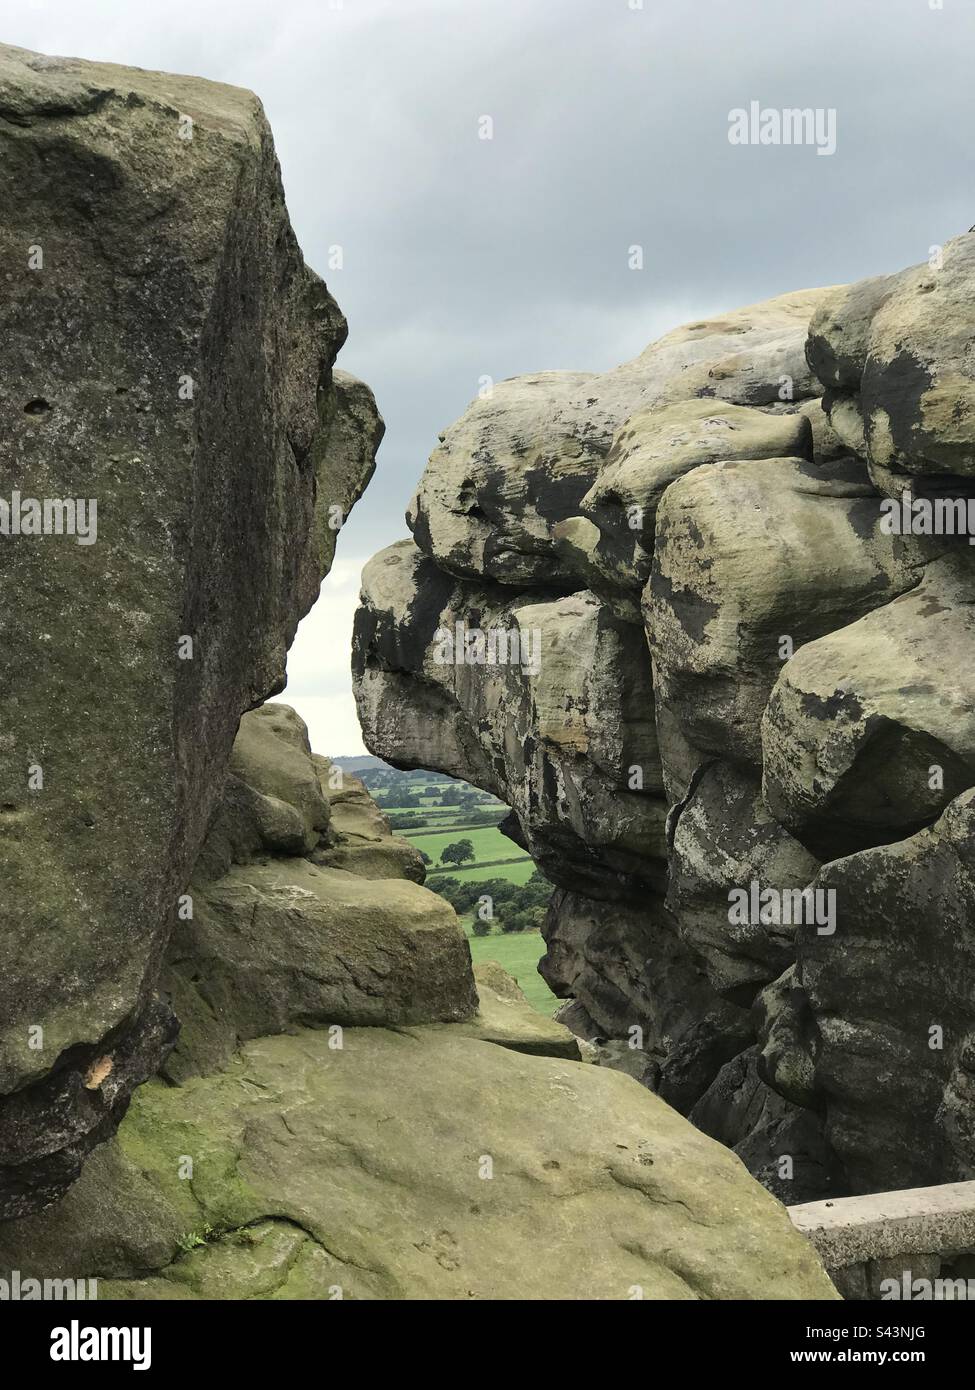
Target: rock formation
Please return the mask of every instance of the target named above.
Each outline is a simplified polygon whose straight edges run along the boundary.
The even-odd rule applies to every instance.
[[[466,939],[449,904],[423,886],[422,860],[390,828],[362,786],[311,750],[301,718],[267,698],[283,689],[286,650],[332,559],[336,528],[369,479],[383,426],[368,388],[333,367],[346,325],[324,285],[304,264],[288,221],[270,134],[255,96],[212,83],[0,49],[6,285],[3,389],[8,430],[1,515],[6,640],[0,659],[0,858],[4,873],[0,987],[0,1277],[94,1279],[117,1298],[836,1298],[816,1253],[736,1158],[627,1075],[582,1061],[583,1047],[563,1024],[538,1016],[499,966],[472,971]],[[622,902],[634,882],[660,898],[666,858],[665,803],[633,599],[614,607],[567,579],[518,610],[533,641],[536,624],[561,651],[541,686],[470,684],[472,723],[452,725],[463,772],[506,789],[539,855],[563,860],[582,915],[604,878]],[[497,580],[521,575],[535,542],[556,573],[570,574],[589,532],[548,538],[548,521],[572,517],[625,405],[664,399],[671,369],[701,370],[701,335],[691,329],[633,371],[562,393],[562,444],[520,492],[497,501],[513,533],[488,561],[475,545],[468,564],[486,564],[485,603],[512,597]],[[712,1013],[692,1024],[690,1002],[646,1042],[672,1052],[668,1076],[683,1103],[700,1096],[717,1062],[739,1053],[747,1011],[717,995],[662,912],[658,923],[634,917],[634,941],[648,931],[661,968]],[[723,368],[721,399],[735,405],[765,390],[758,365],[810,310],[801,297],[725,327],[723,355],[747,343],[748,365]],[[468,587],[428,560],[439,595],[468,617]],[[583,655],[597,675],[569,725],[562,717]],[[592,972],[594,1016],[604,1008],[586,932],[564,955]],[[619,791],[619,769],[636,756],[648,769],[647,785]],[[644,956],[619,952],[621,1001]],[[788,417],[776,438],[809,440],[809,427]],[[390,612],[384,639],[414,651]],[[620,683],[611,700],[598,681],[608,662]],[[527,528],[521,514],[529,496],[540,508]],[[431,682],[447,711],[454,691]]]
[[[347,327],[323,282],[305,266],[288,221],[270,131],[256,97],[218,84],[2,49],[0,55],[5,291],[2,390],[8,429],[3,468],[5,503],[17,512],[30,499],[90,499],[98,535],[12,534],[2,540],[5,604],[0,791],[4,902],[0,941],[0,1214],[12,1215],[53,1198],[77,1175],[82,1155],[114,1129],[133,1087],[155,1071],[175,1037],[174,1019],[155,991],[161,958],[216,803],[240,714],[283,686],[285,650],[316,595],[333,547],[325,506],[348,510],[368,480],[382,427],[366,387],[331,371]]]
[[[560,1014],[608,1066],[621,1066],[737,1153],[785,1201],[975,1177],[975,842],[969,805],[975,786],[975,549],[948,524],[895,525],[893,511],[919,497],[959,517],[975,493],[975,383],[970,348],[975,234],[948,244],[940,271],[926,266],[852,286],[792,295],[676,331],[618,370],[600,375],[549,373],[501,383],[440,438],[406,517],[413,535],[376,556],[365,569],[354,656],[357,701],[368,747],[397,766],[431,768],[470,778],[513,806],[511,830],[555,885],[540,973],[566,1002]]]
[[[0,1277],[98,1279],[100,1297],[145,1298],[835,1298],[812,1249],[734,1157],[629,1078],[584,1063],[572,1032],[532,1010],[513,980],[491,962],[472,973],[467,942],[447,902],[403,874],[412,870],[365,790],[309,751],[304,725],[289,707],[270,703],[242,718],[226,787],[192,881],[192,912],[172,937],[162,983],[183,1027],[160,1077],[139,1088],[115,1138],[96,1149],[77,1184],[54,1207],[0,1225]],[[329,813],[328,786],[338,807],[348,793],[361,814],[344,830]],[[368,811],[371,854],[361,859],[362,813]],[[318,865],[345,854],[354,871]]]

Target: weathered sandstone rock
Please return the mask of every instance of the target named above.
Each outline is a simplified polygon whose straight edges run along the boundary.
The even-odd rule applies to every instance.
[[[249,1043],[229,1070],[174,1089],[153,1083],[138,1092],[114,1150],[102,1150],[61,1207],[0,1231],[0,1267],[102,1276],[101,1297],[248,1297],[386,1299],[633,1299],[793,1298],[836,1298],[818,1261],[781,1206],[752,1180],[738,1161],[625,1075],[563,1059],[528,1055],[463,1036],[452,1028],[417,1028],[407,1034],[380,1029],[348,1029],[338,1050],[325,1033],[309,1031]],[[117,1194],[110,1204],[91,1190],[108,1175]],[[193,1157],[192,1178],[180,1180],[181,1160]]]
[[[560,890],[554,894],[543,930],[547,949],[538,970],[557,998],[571,997],[584,1011],[586,1026],[572,1025],[590,1040],[620,1039],[645,1060],[640,1078],[678,1109],[688,1111],[727,1060],[751,1039],[746,1012],[718,996],[708,981],[698,961],[679,939],[676,924],[660,901],[642,906],[600,902]],[[624,1055],[624,1070],[630,1059]]]
[[[562,1023],[541,1013],[531,1005],[516,981],[496,960],[484,960],[473,967],[478,1000],[477,1013],[468,1021],[444,1024],[452,1036],[469,1036],[500,1045],[525,1054],[559,1057],[574,1061],[581,1059],[579,1042],[574,1033]]]
[[[943,248],[941,265],[925,264],[839,290],[819,308],[811,323],[807,354],[811,366],[829,391],[825,401],[832,416],[840,402],[862,420],[865,456],[880,470],[897,470],[907,475],[943,475],[966,479],[975,475],[975,380],[970,353],[972,288],[975,283],[975,238],[970,234],[951,239]]]
[[[819,862],[781,827],[763,805],[759,780],[723,762],[707,763],[677,817],[672,836],[668,904],[682,938],[704,965],[710,982],[719,993],[743,1005],[749,1005],[758,989],[780,974],[795,957],[794,927],[791,923],[732,920],[730,892],[756,883],[783,889],[804,889],[814,878]]]
[[[690,1112],[690,1119],[700,1130],[730,1147],[766,1188],[787,1204],[813,1200],[837,1190],[842,1180],[841,1170],[824,1136],[819,1115],[786,1099],[763,1080],[757,1046],[739,1054],[723,1067],[712,1084]]]
[[[522,839],[556,885],[540,968],[599,1068],[626,1070],[736,1150],[768,1186],[789,1200],[969,1174],[975,1133],[975,1021],[966,936],[972,853],[961,810],[975,785],[971,651],[975,553],[964,536],[892,532],[884,504],[907,488],[929,499],[970,497],[975,474],[969,325],[975,234],[948,244],[942,270],[925,266],[854,286],[780,300],[679,332],[596,381],[559,375],[507,383],[446,433],[421,482],[410,519],[422,560],[398,546],[367,569],[355,675],[368,745],[394,764],[441,767],[492,789],[514,807]],[[431,669],[430,639],[442,620],[524,632],[529,612],[557,658],[533,677],[480,664]],[[653,767],[640,792],[654,817],[633,821],[632,767]],[[792,315],[810,313],[806,368],[796,362]],[[929,1057],[922,1016],[945,1033]],[[754,909],[763,892],[797,915]],[[750,905],[744,920],[729,920],[731,894]],[[651,690],[637,638],[645,637],[652,665]],[[929,1137],[908,1152],[918,1115]],[[493,579],[516,591],[506,606]]]
[[[504,381],[492,387],[439,439],[409,510],[408,520],[417,544],[447,572],[477,581],[490,577],[504,584],[579,587],[580,573],[571,556],[558,546],[552,529],[578,515],[581,501],[597,479],[617,431],[631,416],[657,405],[702,398],[740,405],[781,407],[821,393],[802,356],[809,316],[828,292],[819,290],[788,295],[672,331],[630,362],[603,374],[550,372]]]
[[[661,738],[664,773],[673,796],[682,796],[698,752],[762,766],[761,720],[770,692],[791,653],[813,639],[842,627],[918,584],[924,564],[945,547],[935,539],[893,536],[882,528],[876,495],[861,465],[848,459],[821,466],[796,458],[722,463],[696,469],[668,488],[659,511],[653,575],[643,596],[658,712],[665,710],[682,739]]]
[[[927,568],[922,582],[886,606],[804,647],[783,669],[765,712],[763,728],[765,798],[777,818],[824,859],[906,836],[933,821],[954,797],[975,783],[975,553],[966,546]]]
[[[825,1104],[826,1134],[846,1169],[853,1190],[861,1192],[975,1178],[973,1001],[975,991],[975,789],[954,800],[934,826],[910,838],[835,860],[822,868],[814,886],[836,893],[837,927],[832,936],[802,928],[796,977],[806,997],[815,1032],[815,1090]]]
[[[720,405],[709,399],[692,399],[668,406],[654,406],[630,417],[616,433],[610,450],[595,482],[580,503],[581,513],[597,526],[600,534],[593,561],[609,582],[616,586],[640,591],[650,576],[657,508],[665,491],[673,482],[703,464],[741,459],[812,458],[813,443],[810,423],[804,414],[777,415],[733,405]]]
[[[588,591],[556,598],[452,580],[408,540],[385,549],[366,566],[354,640],[353,665],[359,714],[370,748],[398,766],[429,768],[474,781],[512,806],[531,852],[553,881],[582,887],[596,880],[620,883],[627,874],[655,889],[663,887],[665,806],[662,799],[648,656],[640,629],[623,621]],[[501,660],[476,660],[478,633],[505,645]]]
[[[313,862],[322,866],[347,869],[361,877],[376,879],[405,878],[421,884],[425,876],[425,867],[419,851],[409,841],[392,835],[388,819],[375,803],[362,782],[321,756],[313,755],[322,792],[328,798],[330,809],[329,835],[327,845],[318,847],[312,857]]]
[[[168,1080],[178,1081],[224,1068],[241,1041],[302,1026],[398,1025],[470,1018],[477,1002],[468,946],[452,909],[445,900],[396,872],[396,845],[419,855],[389,835],[387,821],[358,780],[335,775],[328,760],[311,753],[305,724],[291,707],[273,702],[243,717],[230,761],[233,770],[193,877],[191,914],[182,914],[170,941],[163,983],[183,1028],[164,1069]],[[267,833],[267,804],[290,811],[299,828],[297,846]],[[368,828],[368,840],[329,817],[328,790],[336,808],[351,806],[356,812],[355,826]],[[336,866],[343,858],[355,872]]]
[[[8,429],[0,472],[3,498],[84,499],[98,534],[9,535],[2,542],[5,617],[0,748],[0,862],[4,884],[0,957],[0,1215],[20,1213],[57,1196],[78,1171],[83,1155],[116,1125],[132,1087],[152,1073],[173,1040],[173,1019],[153,994],[159,962],[219,794],[240,715],[283,685],[285,653],[300,619],[314,601],[333,539],[319,529],[326,501],[346,511],[366,479],[379,426],[361,439],[330,377],[346,324],[321,280],[305,266],[288,220],[270,130],[254,95],[214,83],[0,49],[1,253],[6,268],[0,391]],[[349,389],[367,416],[364,388]]]

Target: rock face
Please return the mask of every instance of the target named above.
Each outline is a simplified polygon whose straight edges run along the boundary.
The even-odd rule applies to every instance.
[[[372,802],[374,855],[364,876],[357,870],[358,845],[333,821],[323,785],[332,765],[311,753],[305,724],[289,706],[273,703],[244,715],[230,759],[232,773],[191,884],[192,909],[178,924],[170,943],[163,983],[184,1026],[163,1074],[177,1082],[227,1064],[241,1042],[301,1025],[323,1027],[382,1024],[397,1025],[470,1018],[478,1007],[468,949],[452,908],[443,899],[408,880],[393,850],[400,843],[381,833],[385,819]],[[340,774],[331,795],[363,795],[362,784]],[[357,871],[325,866],[332,856],[344,857]],[[385,877],[375,871],[383,863],[389,867]]]
[[[347,328],[324,283],[305,266],[288,219],[269,127],[254,95],[218,84],[1,48],[0,79],[3,203],[0,244],[6,275],[0,389],[7,428],[2,468],[3,679],[0,683],[0,860],[4,885],[0,945],[0,1215],[15,1215],[51,1200],[76,1176],[84,1153],[113,1132],[133,1087],[154,1072],[174,1039],[176,1023],[155,991],[160,962],[214,810],[241,714],[283,686],[285,650],[316,595],[334,545],[328,507],[344,515],[368,480],[382,425],[367,387],[331,370]],[[289,815],[276,801],[272,781],[258,788],[267,835],[297,847],[317,830],[308,804]]]
[[[653,405],[694,399],[773,408],[821,395],[802,353],[809,316],[823,297],[820,291],[782,297],[672,332],[627,364],[604,374],[551,372],[499,382],[441,437],[409,509],[408,519],[418,546],[448,573],[477,582],[487,578],[507,585],[536,587],[541,573],[563,588],[578,589],[579,570],[573,557],[560,557],[558,524],[588,513],[585,499],[605,463],[624,452],[632,418]],[[590,503],[597,514],[607,498]],[[622,441],[614,437],[622,426],[628,433]]]
[[[975,234],[948,244],[941,270],[923,266],[859,285],[786,297],[671,334],[626,366],[594,378],[557,373],[502,383],[440,438],[407,516],[414,537],[380,554],[365,569],[353,667],[367,745],[392,764],[440,769],[479,782],[514,807],[518,835],[556,886],[540,971],[565,1004],[560,1012],[601,1065],[625,1069],[739,1154],[763,1183],[790,1203],[846,1192],[975,1177],[975,972],[968,927],[974,855],[968,803],[975,786],[975,550],[950,522],[975,494],[975,416],[971,356]],[[925,499],[939,521],[900,526],[902,495]],[[531,664],[521,660],[528,631],[536,637]]]
[[[792,1228],[786,1212],[750,1179],[738,1161],[625,1075],[558,1058],[526,1055],[446,1028],[408,1030],[350,1029],[335,1049],[324,1031],[307,1031],[248,1043],[228,1071],[173,1089],[154,1082],[140,1090],[115,1144],[100,1150],[62,1206],[0,1233],[0,1268],[99,1277],[102,1298],[607,1299],[836,1298],[812,1248]],[[192,1178],[179,1178],[181,1156],[193,1156]]]
[[[560,1022],[539,1017],[497,964],[472,972],[467,941],[451,907],[423,886],[422,859],[395,836],[362,785],[313,751],[296,712],[265,700],[284,686],[286,650],[332,559],[337,529],[369,478],[383,426],[368,388],[333,368],[345,324],[322,282],[305,267],[288,222],[269,130],[255,96],[210,83],[0,49],[6,284],[3,385],[8,432],[0,522],[6,594],[0,692],[0,859],[4,873],[0,987],[0,1278],[95,1278],[115,1298],[836,1298],[816,1254],[738,1160],[617,1067],[584,1064],[579,1040]],[[648,667],[633,594],[609,602],[595,562],[592,589],[553,573],[546,592],[521,587],[519,553],[579,560],[599,526],[582,515],[550,548],[538,520],[496,549],[491,578],[443,570],[411,544],[377,570],[390,598],[370,615],[361,646],[372,653],[377,718],[406,716],[386,669],[411,682],[416,648],[443,615],[521,624],[521,667],[483,690],[480,666],[459,686],[432,662],[423,681],[459,771],[510,790],[522,834],[582,892],[605,883],[624,908],[636,883],[656,904],[618,960],[563,931],[565,981],[590,972],[594,1014],[616,1018],[634,977],[656,1010],[635,1051],[686,1110],[748,1035],[745,1010],[715,993],[662,906],[667,834]],[[522,499],[569,523],[621,421],[685,370],[727,410],[764,393],[767,361],[790,361],[799,399],[816,402],[797,350],[808,303],[798,297],[682,333],[608,380],[553,383],[570,461],[538,455],[535,476],[501,504],[515,529]],[[808,441],[813,415],[782,410],[776,439]],[[430,731],[404,717],[401,733],[417,754]],[[686,986],[713,1014],[703,1025],[679,995]],[[444,518],[428,497],[416,512],[442,535]],[[662,1007],[647,965],[674,978]],[[544,680],[531,680],[541,633],[549,654]]]
[[[642,635],[587,590],[561,599],[549,591],[520,593],[495,586],[478,588],[450,578],[408,541],[390,547],[371,560],[362,579],[372,600],[357,614],[355,659],[360,715],[376,750],[405,765],[425,767],[435,753],[439,769],[479,783],[513,806],[528,846],[544,870],[559,864],[581,889],[608,878],[662,887],[665,864],[665,821],[648,665]],[[505,634],[505,661],[489,663],[483,634]]]
[[[499,965],[487,962],[472,974],[467,942],[449,904],[402,874],[405,866],[383,852],[380,813],[368,817],[375,855],[360,865],[355,848],[369,796],[354,778],[348,790],[359,813],[349,834],[330,817],[325,783],[341,807],[344,776],[309,750],[304,724],[288,706],[272,704],[243,716],[226,789],[193,877],[191,911],[173,936],[162,981],[184,1026],[160,1078],[140,1088],[114,1140],[96,1149],[76,1187],[48,1211],[0,1224],[0,1277],[98,1279],[100,1296],[123,1299],[284,1298],[819,1298],[837,1297],[813,1251],[738,1162],[629,1077],[581,1062],[578,1041],[566,1027],[535,1012]],[[313,862],[347,849],[366,876]],[[383,863],[399,870],[398,878],[376,875]],[[570,1200],[574,1218],[567,1232],[563,1205]]]

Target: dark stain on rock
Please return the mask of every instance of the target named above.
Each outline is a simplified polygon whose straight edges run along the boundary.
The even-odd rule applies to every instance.
[[[527,470],[524,475],[527,499],[547,520],[562,520],[578,514],[580,502],[595,480],[596,468],[592,466],[577,473],[556,473],[549,468],[543,466]]]
[[[718,605],[689,590],[676,588],[669,578],[656,571],[652,575],[651,590],[654,598],[668,606],[674,614],[683,630],[696,642],[704,642],[707,626],[718,614]]]
[[[842,715],[852,720],[861,719],[864,714],[864,705],[854,693],[847,691],[835,691],[826,697],[808,692],[798,692],[800,705],[804,714],[811,718],[824,722],[830,722]]]
[[[901,349],[888,364],[876,358],[868,358],[864,371],[862,383],[862,397],[867,430],[874,409],[883,409],[888,417],[890,433],[895,449],[900,453],[917,453],[922,418],[921,399],[933,384],[932,372],[910,352]]]

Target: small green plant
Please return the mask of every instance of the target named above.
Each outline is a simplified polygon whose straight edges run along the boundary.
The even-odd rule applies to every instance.
[[[204,1246],[215,1233],[212,1226],[209,1222],[204,1225],[202,1232],[189,1232],[177,1238],[177,1245],[185,1254],[196,1248]]]

